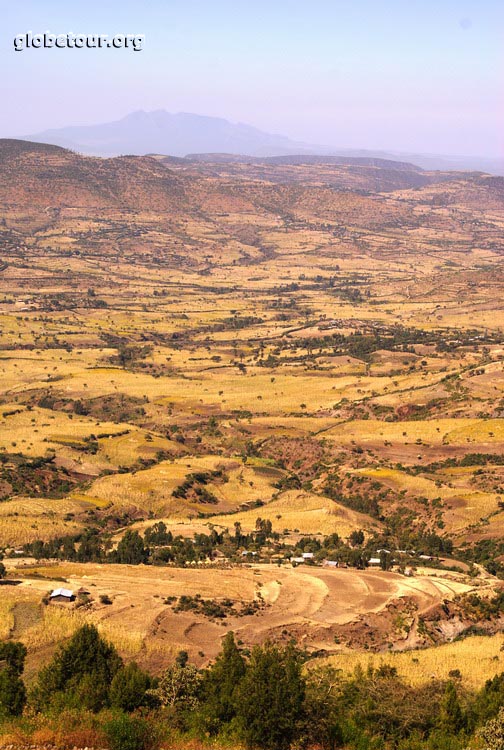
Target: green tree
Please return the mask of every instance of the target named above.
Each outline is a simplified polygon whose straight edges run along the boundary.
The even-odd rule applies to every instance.
[[[355,530],[350,533],[349,539],[351,546],[359,546],[363,544],[365,540],[364,532],[361,530]]]
[[[31,702],[37,710],[42,710],[51,705],[83,707],[95,712],[109,704],[109,691],[112,680],[122,666],[122,661],[113,646],[102,639],[94,625],[85,625],[78,629],[68,643],[60,648],[50,663],[39,672],[38,678],[31,696]]]
[[[465,718],[459,700],[455,686],[453,682],[449,682],[446,686],[445,693],[441,704],[440,725],[441,729],[451,734],[457,734],[465,727]]]
[[[284,648],[268,642],[263,646],[255,646],[238,691],[237,716],[240,736],[249,748],[261,748],[261,750],[287,750],[299,732],[305,693],[305,683],[302,673],[302,661],[300,652],[291,645]]]
[[[187,651],[185,650],[180,650],[175,658],[175,662],[177,666],[183,667],[187,665],[189,659],[189,655]]]
[[[385,664],[377,668],[369,667],[366,672],[356,671],[355,675],[345,688],[342,705],[347,728],[353,723],[357,738],[364,733],[372,737],[379,726],[380,737],[385,741],[391,741],[395,743],[416,733],[425,736],[439,723],[439,706],[445,700],[446,690],[444,683],[433,681],[426,685],[413,688],[401,680],[394,667]]]
[[[5,642],[0,644],[0,716],[17,716],[21,715],[26,702],[26,690],[23,682],[21,676],[24,670],[24,664],[27,651],[23,644],[16,642]]]
[[[484,722],[496,716],[501,706],[504,706],[504,671],[487,681],[477,697],[474,708],[477,718],[480,722]]]
[[[119,563],[136,565],[137,564],[146,563],[148,558],[148,551],[145,547],[142,538],[138,532],[130,529],[128,529],[120,541],[114,556],[114,560]]]
[[[325,666],[310,670],[310,678],[307,685],[304,710],[305,717],[304,740],[311,746],[320,746],[327,750],[333,750],[343,744],[343,738],[342,721],[343,717],[342,702],[345,683],[341,676],[341,671],[333,667]]]
[[[112,707],[119,708],[127,712],[131,712],[143,705],[147,702],[147,692],[151,687],[151,679],[149,675],[138,667],[134,661],[117,671],[111,682],[109,700]]]
[[[386,571],[390,570],[391,566],[391,554],[382,550],[380,553],[380,566],[383,571]]]
[[[237,692],[246,670],[245,662],[236,644],[233,632],[228,632],[224,639],[222,650],[213,665],[206,671],[203,682],[203,699],[204,705],[203,710],[206,728],[212,733],[217,732],[223,724],[231,722],[236,715]]]
[[[7,573],[6,568],[2,561],[3,560],[3,556],[0,552],[0,580],[4,579]]]

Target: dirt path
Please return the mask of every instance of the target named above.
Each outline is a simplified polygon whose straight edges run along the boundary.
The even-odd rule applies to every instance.
[[[39,622],[42,618],[41,606],[36,603],[28,601],[21,601],[16,603],[13,609],[14,623],[14,627],[11,633],[12,638],[16,639],[20,638],[23,632]]]

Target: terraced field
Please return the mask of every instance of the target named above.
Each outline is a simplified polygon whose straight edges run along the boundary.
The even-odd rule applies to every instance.
[[[426,570],[409,579],[401,575],[379,571],[331,570],[308,568],[284,569],[274,565],[257,565],[223,570],[212,568],[201,569],[155,568],[148,566],[101,565],[70,563],[28,565],[22,560],[7,564],[20,585],[8,589],[4,600],[4,622],[30,649],[29,670],[33,670],[47,657],[50,647],[70,633],[80,622],[94,621],[127,657],[133,657],[156,671],[167,664],[178,650],[188,650],[195,663],[204,664],[218,653],[222,637],[231,628],[248,646],[270,638],[287,639],[293,637],[310,650],[345,654],[347,649],[335,643],[335,635],[344,633],[344,627],[371,613],[383,621],[381,627],[386,634],[389,627],[389,610],[407,602],[414,622],[442,599],[450,600],[466,592],[492,590],[492,582],[473,581],[462,574]],[[257,601],[261,606],[254,613],[239,616],[231,614],[223,620],[188,611],[176,611],[167,599],[178,600],[182,595],[220,602],[230,598],[236,608]],[[82,586],[91,592],[94,603],[91,609],[76,610],[70,605],[40,605],[40,597],[62,582],[76,590]],[[112,604],[100,604],[100,596],[106,594]]]

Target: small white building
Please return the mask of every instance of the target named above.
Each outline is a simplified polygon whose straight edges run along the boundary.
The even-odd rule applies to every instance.
[[[381,562],[380,558],[375,557],[371,557],[368,561],[368,565],[380,565],[381,563]]]
[[[69,602],[74,601],[75,597],[74,593],[72,590],[64,588],[58,588],[53,590],[50,596],[50,601],[63,602]]]
[[[305,560],[310,560],[314,558],[314,553],[310,552],[304,552],[306,553],[302,553],[302,558]]]

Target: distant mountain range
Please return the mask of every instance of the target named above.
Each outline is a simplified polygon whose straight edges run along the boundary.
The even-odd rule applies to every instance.
[[[119,120],[102,124],[83,126],[72,126],[49,130],[25,136],[25,140],[57,145],[85,154],[98,156],[141,155],[156,153],[178,157],[184,157],[189,154],[215,154],[240,155],[250,157],[272,157],[292,155],[304,156],[329,155],[357,158],[411,162],[426,170],[472,170],[504,175],[504,159],[483,157],[449,156],[337,148],[294,141],[282,135],[268,133],[244,123],[235,124],[224,119],[187,113],[172,114],[163,110],[150,112],[140,111],[134,112]]]
[[[162,110],[151,112],[138,111],[130,114],[120,120],[108,123],[88,126],[73,126],[46,131],[25,137],[29,140],[57,145],[87,154],[103,156],[132,155],[144,155],[148,153],[157,153],[183,157],[190,152],[221,152],[254,156],[275,156],[296,153],[328,153],[329,150],[293,141],[282,135],[270,134],[243,123],[234,124],[224,119],[185,113],[172,114]]]

